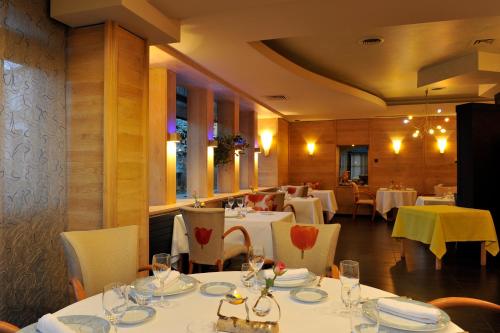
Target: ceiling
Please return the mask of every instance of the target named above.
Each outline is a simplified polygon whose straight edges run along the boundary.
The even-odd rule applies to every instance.
[[[291,120],[346,119],[402,115],[422,102],[426,88],[441,87],[443,83],[437,82],[421,87],[416,87],[419,70],[479,50],[500,54],[500,4],[498,0],[456,1],[451,0],[408,2],[398,0],[351,2],[339,1],[235,0],[187,0],[181,1],[147,0],[166,16],[181,21],[181,40],[170,46],[261,104]],[[445,89],[429,92],[430,99],[440,103],[491,100],[480,96],[480,84],[498,85],[498,75],[482,74],[481,81],[464,79],[447,81]],[[382,36],[385,42],[378,46],[362,47],[357,41],[366,36]],[[472,41],[482,38],[497,38],[495,43],[477,48],[472,46]],[[269,100],[267,95],[285,95],[287,99],[283,101]],[[453,112],[453,103],[444,109]],[[183,69],[178,71],[179,78],[184,75]]]

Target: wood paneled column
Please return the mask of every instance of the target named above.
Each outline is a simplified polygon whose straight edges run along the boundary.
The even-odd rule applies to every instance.
[[[271,119],[260,119],[258,122],[258,130],[261,143],[261,138],[264,133],[269,133],[273,136],[271,148],[268,156],[265,156],[264,150],[262,148],[262,143],[260,144],[262,153],[260,154],[258,162],[259,166],[258,173],[260,186],[280,186],[288,184],[288,122],[281,118],[275,118]]]
[[[168,142],[168,135],[176,132],[176,74],[164,68],[149,68],[149,83],[150,87],[149,92],[149,199],[150,205],[162,205],[175,203],[176,199],[176,142]]]
[[[218,106],[218,135],[233,135],[239,133],[240,118],[239,97],[237,96],[231,101],[221,101]],[[235,154],[233,161],[224,165],[219,166],[217,171],[218,173],[218,189],[219,193],[223,193],[238,192],[240,187],[240,155]]]
[[[240,157],[240,187],[244,189],[253,188],[258,188],[258,159],[260,154],[254,152],[254,148],[259,147],[258,142],[258,127],[257,112],[252,110],[250,111],[242,111],[240,114],[240,132],[246,139],[249,145],[249,148],[246,153]]]
[[[208,147],[208,141],[213,139],[214,107],[214,99],[213,92],[209,90],[201,88],[188,88],[188,101],[187,110],[188,128],[187,147],[188,145],[187,158],[187,193],[190,198],[195,191],[201,197],[213,197],[214,180],[213,147]]]

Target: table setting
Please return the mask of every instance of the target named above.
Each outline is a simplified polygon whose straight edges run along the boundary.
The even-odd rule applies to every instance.
[[[451,333],[464,332],[454,324],[446,313],[432,305],[396,295],[360,284],[359,262],[344,259],[340,264],[340,279],[318,276],[304,268],[288,268],[284,263],[278,262],[271,268],[262,270],[265,254],[264,246],[256,245],[250,251],[249,262],[244,264],[241,271],[206,273],[186,275],[172,270],[170,254],[155,254],[152,264],[154,276],[139,278],[128,285],[117,282],[105,286],[102,293],[65,307],[53,314],[48,314],[40,318],[38,322],[22,329],[20,333],[60,333],[83,332],[93,333],[124,332],[184,332],[197,333],[220,332],[254,332],[258,333],[297,332],[322,332],[334,330],[338,332],[422,332],[433,331]]]
[[[387,221],[387,213],[393,209],[398,208],[402,206],[407,206],[414,205],[416,201],[417,197],[417,191],[413,188],[409,187],[405,187],[401,184],[396,186],[392,185],[386,188],[379,188],[376,193],[376,209]]]

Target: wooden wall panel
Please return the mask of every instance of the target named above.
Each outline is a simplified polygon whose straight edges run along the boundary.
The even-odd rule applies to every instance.
[[[278,132],[277,142],[278,156],[278,164],[277,168],[278,172],[278,185],[280,186],[288,184],[289,180],[289,124],[286,120],[279,118],[277,122]]]
[[[336,184],[336,121],[322,121],[320,122],[298,122],[290,123],[289,128],[289,183],[297,185],[311,181],[316,182],[318,180],[323,188],[333,189]],[[309,156],[305,145],[309,142],[314,142],[316,146],[315,152],[313,156]]]
[[[103,224],[103,127],[104,79],[104,30],[102,25],[70,30],[67,39],[67,95],[68,147],[67,151],[68,157],[68,230],[86,230],[102,228]]]
[[[370,120],[364,119],[360,119],[356,120],[340,120],[336,121],[337,131],[336,138],[337,136],[337,145],[341,146],[344,145],[365,145],[369,144],[370,138]]]
[[[240,189],[247,189],[251,187],[257,187],[258,176],[255,177],[256,170],[255,165],[255,159],[254,146],[255,148],[258,137],[257,132],[258,123],[257,118],[257,113],[254,111],[244,111],[240,113],[240,131],[249,144],[249,148],[246,154],[240,156]]]
[[[233,100],[229,101],[225,100],[221,101],[218,106],[218,135],[229,135],[240,134],[240,106],[239,97],[235,96]],[[217,170],[218,174],[217,179],[217,188],[219,193],[225,193],[238,192],[240,185],[240,156],[234,156],[234,160],[224,165],[218,166]]]

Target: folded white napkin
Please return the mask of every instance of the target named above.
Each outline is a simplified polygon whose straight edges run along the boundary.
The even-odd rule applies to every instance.
[[[400,301],[396,299],[386,298],[380,298],[377,302],[377,306],[380,311],[386,312],[404,318],[429,324],[433,324],[438,322],[440,316],[440,312],[437,308],[427,307],[422,305]]]
[[[37,324],[36,326],[37,332],[46,333],[74,333],[74,331],[67,326],[61,322],[53,315],[49,313],[43,316],[39,319]]]
[[[176,271],[172,270],[169,275],[165,280],[164,284],[164,288],[166,288],[168,287],[175,282],[179,278],[180,274],[178,271]],[[149,287],[153,289],[157,289],[161,287],[161,285],[158,279],[154,278],[149,284]]]
[[[299,268],[301,269],[286,269],[286,272],[282,275],[277,277],[275,281],[281,281],[296,280],[306,278],[308,275],[308,269],[304,268]],[[268,270],[264,270],[265,279],[266,278],[270,279],[274,277],[274,273],[272,269],[266,269]]]
[[[226,208],[225,211],[225,217],[234,217],[238,216],[238,210],[234,209],[232,209]]]

